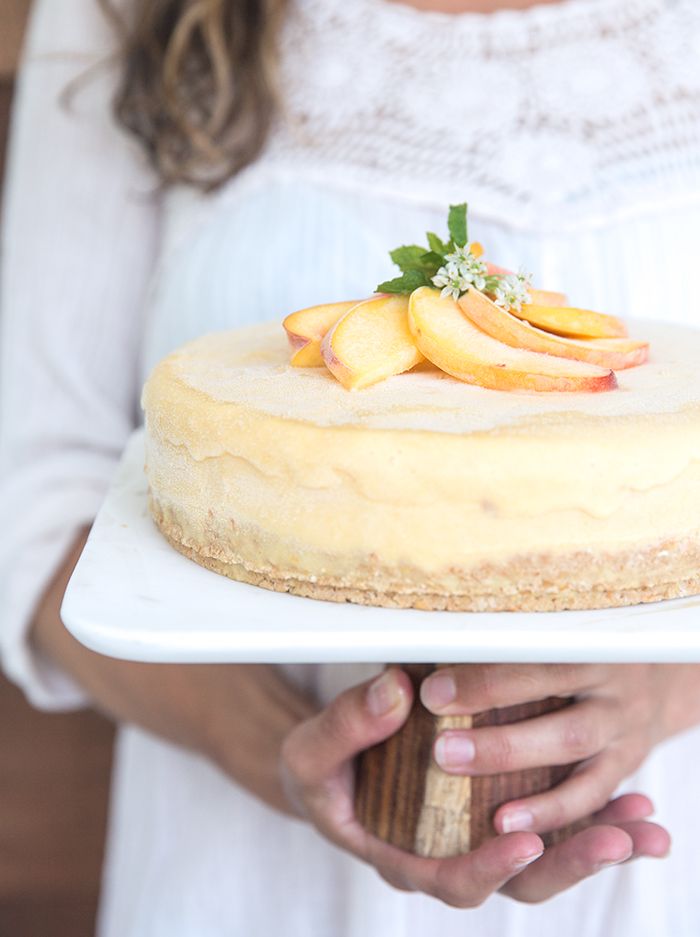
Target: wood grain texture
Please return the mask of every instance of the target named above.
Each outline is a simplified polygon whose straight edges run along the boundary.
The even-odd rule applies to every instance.
[[[566,765],[474,778],[449,775],[439,769],[431,757],[436,734],[448,728],[464,728],[508,724],[568,706],[571,700],[556,698],[480,713],[472,717],[435,717],[424,708],[418,698],[419,683],[434,669],[434,665],[408,665],[403,668],[410,675],[415,691],[415,702],[408,720],[399,732],[388,740],[366,751],[359,761],[356,780],[356,812],[360,821],[373,835],[400,848],[423,856],[440,857],[454,856],[474,849],[495,835],[492,819],[498,806],[507,801],[541,792],[561,782],[576,766]],[[549,845],[571,835],[574,826],[548,835],[543,839]],[[575,829],[586,825],[584,820]]]
[[[414,837],[414,851],[420,856],[448,856],[470,851],[472,832],[473,779],[467,776],[457,777],[445,774],[431,758],[427,773],[422,804]],[[471,716],[452,717],[439,717],[434,720],[433,739],[441,732],[447,729],[464,729],[472,727],[473,721]]]
[[[423,804],[426,779],[432,756],[432,746],[434,735],[434,718],[421,704],[414,704],[409,718],[400,731],[383,743],[366,750],[359,761],[356,785],[356,813],[364,827],[379,838],[410,852],[414,851],[416,833]],[[407,672],[413,684],[416,697],[422,679],[432,671],[434,665],[407,665],[402,668]]]

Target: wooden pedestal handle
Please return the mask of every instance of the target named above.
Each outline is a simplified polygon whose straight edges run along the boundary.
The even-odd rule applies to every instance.
[[[417,855],[439,858],[461,854],[476,848],[495,833],[492,822],[495,809],[506,801],[541,792],[554,786],[570,774],[575,765],[531,769],[507,774],[472,778],[448,775],[439,769],[432,757],[433,744],[438,733],[448,728],[464,728],[511,723],[562,708],[570,703],[570,699],[554,698],[468,716],[435,717],[423,707],[418,697],[418,689],[422,680],[435,669],[435,665],[407,665],[402,668],[410,675],[415,691],[415,701],[407,722],[395,736],[363,753],[358,764],[355,798],[356,813],[363,826],[376,837]],[[567,837],[575,830],[571,827],[548,835],[544,838],[547,845]],[[581,821],[576,830],[587,824]]]

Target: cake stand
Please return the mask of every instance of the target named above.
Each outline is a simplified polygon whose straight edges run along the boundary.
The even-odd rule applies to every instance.
[[[148,515],[143,432],[132,436],[66,591],[61,612],[66,627],[81,642],[98,653],[134,661],[184,663],[402,662],[416,684],[431,668],[422,662],[615,662],[700,662],[700,596],[602,611],[475,613],[386,609],[317,601],[232,581],[200,567],[175,551],[162,537]],[[432,855],[460,852],[477,844],[489,831],[461,823],[478,801],[487,820],[493,804],[556,784],[571,768],[526,773],[525,787],[510,788],[506,776],[490,779],[451,778],[435,771],[430,754],[435,733],[456,722],[435,719],[417,704],[404,730],[365,756],[358,780],[358,812],[371,831],[405,848]],[[512,721],[565,705],[565,700],[551,700],[507,711],[502,710],[459,719],[459,726]]]

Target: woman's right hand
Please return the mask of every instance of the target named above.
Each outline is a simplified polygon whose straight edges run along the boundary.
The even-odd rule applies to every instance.
[[[560,844],[544,850],[542,840],[535,833],[519,832],[498,836],[471,853],[448,859],[422,859],[378,840],[363,829],[354,813],[354,758],[365,749],[393,735],[407,719],[414,695],[409,677],[399,669],[393,667],[376,679],[352,688],[336,698],[328,707],[292,728],[282,744],[280,764],[282,786],[293,808],[332,842],[370,864],[394,887],[409,891],[421,891],[457,908],[473,908],[498,890],[520,901],[531,902],[543,901],[606,867],[641,855],[661,856],[668,850],[668,836],[663,829],[644,820],[654,811],[648,798],[634,793],[614,800],[596,815],[596,823]]]

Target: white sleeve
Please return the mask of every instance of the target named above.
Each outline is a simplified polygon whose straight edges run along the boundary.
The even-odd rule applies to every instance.
[[[138,365],[145,292],[155,252],[158,211],[155,179],[145,167],[137,147],[118,128],[110,113],[117,68],[107,60],[114,47],[113,33],[93,0],[39,0],[33,15],[15,102],[5,199],[0,290],[0,649],[4,670],[41,708],[70,708],[85,703],[83,691],[62,672],[33,655],[25,634],[41,593],[60,564],[79,528],[93,519],[122,448],[138,417]],[[63,90],[78,77],[70,105],[60,100]]]

